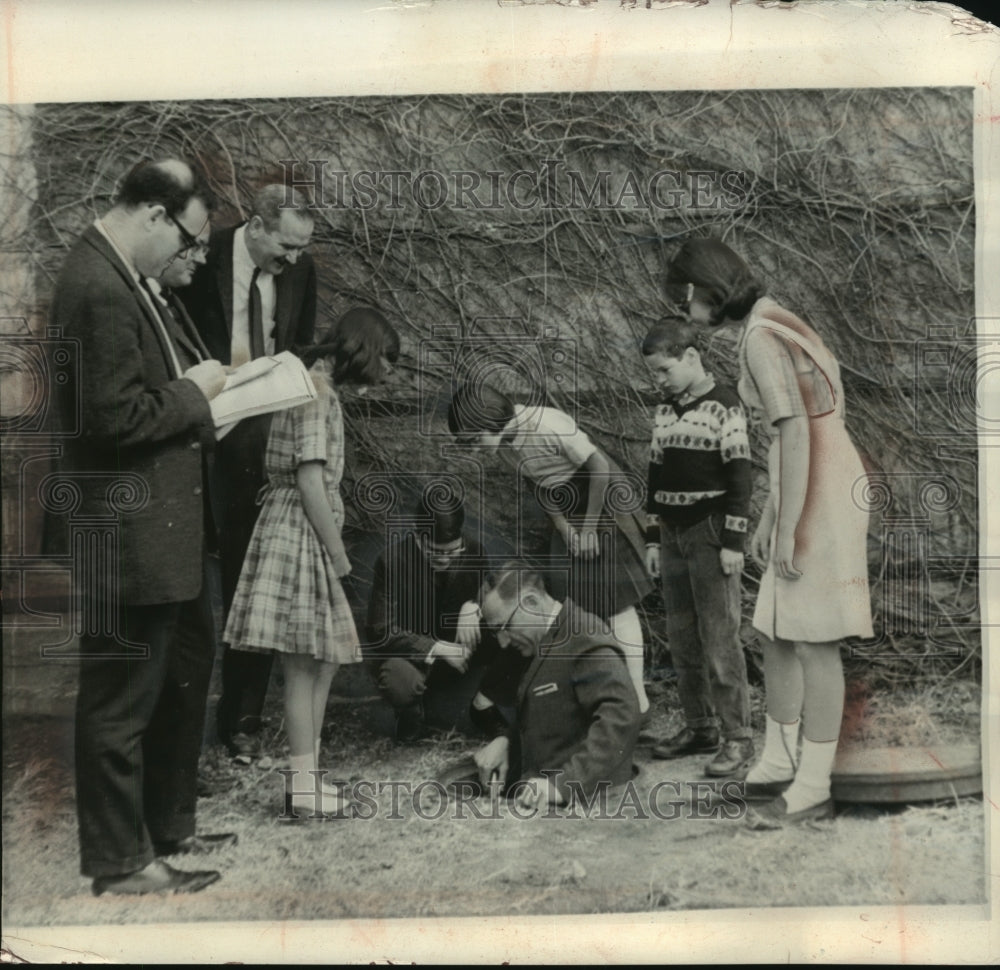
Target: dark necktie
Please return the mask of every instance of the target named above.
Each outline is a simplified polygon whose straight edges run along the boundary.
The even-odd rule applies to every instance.
[[[249,329],[251,358],[255,359],[264,356],[265,352],[264,342],[261,295],[257,283],[260,269],[255,267],[251,277],[249,293]]]
[[[140,276],[139,283],[146,294],[158,322],[162,336],[166,343],[168,353],[174,372],[174,377],[181,377],[184,369],[179,358],[175,340],[170,325],[173,321],[167,314],[167,309],[153,292],[146,278]]]

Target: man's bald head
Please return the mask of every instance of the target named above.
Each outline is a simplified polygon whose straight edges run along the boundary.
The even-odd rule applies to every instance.
[[[179,159],[170,158],[152,162],[142,162],[133,167],[125,177],[119,189],[116,204],[130,210],[142,205],[162,205],[169,217],[176,217],[185,211],[192,197],[197,195],[205,204],[206,208],[211,208],[210,199],[189,165]]]

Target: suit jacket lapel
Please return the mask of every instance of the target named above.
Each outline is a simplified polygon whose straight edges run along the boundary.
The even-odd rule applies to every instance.
[[[233,250],[235,229],[240,227],[235,227],[232,232],[226,232],[220,235],[217,261],[215,267],[218,291],[222,302],[224,319],[230,341],[232,340],[233,293]]]
[[[171,348],[166,344],[167,336],[163,321],[156,316],[155,311],[140,286],[104,237],[96,228],[91,227],[85,236],[87,240],[109,263],[130,289],[137,304],[151,328],[165,361],[168,373],[172,374],[174,370],[174,357]]]
[[[566,634],[564,628],[566,621],[567,606],[565,604],[558,617],[540,643],[534,656],[519,685],[517,695],[517,701],[519,709],[531,685],[537,677],[548,655],[550,646],[554,643],[560,643],[564,641]]]
[[[187,350],[203,360],[211,359],[211,354],[204,343],[194,324],[182,303],[172,292],[167,291],[166,298],[180,326],[178,334],[178,341],[184,345]]]

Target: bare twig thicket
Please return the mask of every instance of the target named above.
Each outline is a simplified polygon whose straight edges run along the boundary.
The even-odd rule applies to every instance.
[[[38,195],[29,229],[4,245],[32,259],[43,305],[67,247],[86,222],[107,207],[120,173],[140,157],[180,154],[199,161],[219,198],[218,226],[240,220],[254,186],[284,177],[281,160],[325,160],[326,183],[312,248],[320,278],[321,328],[354,303],[379,304],[404,335],[404,360],[394,383],[348,403],[352,454],[344,493],[371,471],[403,476],[447,468],[466,478],[474,502],[480,501],[472,465],[443,454],[443,409],[454,382],[472,376],[529,394],[541,372],[549,400],[575,413],[584,427],[642,481],[653,397],[637,347],[649,324],[672,311],[661,286],[665,262],[688,234],[720,236],[748,258],[775,297],[813,323],[842,363],[850,430],[874,476],[870,563],[880,644],[857,654],[878,676],[901,681],[978,672],[977,539],[972,101],[968,89],[875,90],[568,94],[38,106],[32,121]],[[441,183],[428,175],[421,204],[406,181],[394,204],[385,183],[371,207],[349,180],[364,172],[442,172],[449,197],[436,207]],[[480,516],[498,535],[514,536],[512,482],[486,467]],[[735,379],[734,334],[718,331],[707,342],[709,364],[719,377]],[[503,187],[521,170],[516,196],[534,204],[490,206],[490,171]],[[529,338],[542,361],[534,379],[518,361],[510,333]],[[457,173],[479,173],[478,205],[456,199]],[[352,503],[352,525],[359,536],[383,525],[363,503]],[[660,183],[660,206],[643,197],[654,174],[674,173]],[[605,178],[611,205],[584,196]],[[755,438],[758,481],[763,487],[763,442]],[[745,586],[748,612],[757,580],[751,565]],[[719,201],[724,172],[736,191]],[[947,347],[946,357],[924,350],[935,340]],[[454,353],[432,351],[443,339]],[[694,183],[708,188],[693,199]]]

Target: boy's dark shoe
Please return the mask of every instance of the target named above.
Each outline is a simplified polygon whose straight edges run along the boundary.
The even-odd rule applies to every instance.
[[[677,758],[692,754],[716,752],[720,743],[719,729],[711,727],[692,728],[686,727],[676,734],[657,745],[652,750],[653,757],[664,760]]]
[[[705,774],[709,777],[725,777],[745,773],[749,766],[754,754],[754,747],[752,739],[729,739],[723,743],[717,755],[705,766]]]

